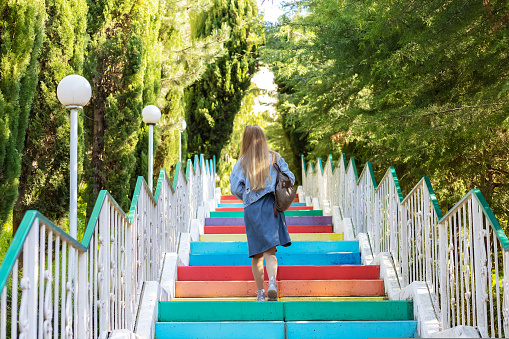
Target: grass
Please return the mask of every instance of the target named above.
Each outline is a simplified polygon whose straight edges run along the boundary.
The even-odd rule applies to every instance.
[[[2,230],[0,234],[0,263],[3,262],[3,259],[12,241],[13,236],[12,231],[13,233],[13,228],[12,211],[9,217],[9,218],[5,224],[3,225]]]

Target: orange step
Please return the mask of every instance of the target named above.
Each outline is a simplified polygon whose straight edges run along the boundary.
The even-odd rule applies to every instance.
[[[384,285],[382,280],[283,280],[278,282],[278,291],[279,297],[310,296],[316,297],[349,296],[384,296]],[[176,281],[175,286],[175,297],[181,298],[204,297],[250,297],[254,295],[257,289],[254,281]],[[265,289],[268,289],[268,282],[265,280]]]

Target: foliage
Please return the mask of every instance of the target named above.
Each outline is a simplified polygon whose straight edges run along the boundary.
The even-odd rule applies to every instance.
[[[47,0],[44,5],[47,16],[45,23],[45,31],[42,48],[38,60],[38,82],[33,103],[30,112],[23,153],[19,190],[19,196],[14,209],[14,230],[16,230],[24,215],[27,210],[38,210],[56,223],[61,225],[68,213],[69,207],[69,146],[70,127],[67,110],[60,104],[56,96],[56,89],[60,80],[66,76],[73,73],[82,74],[85,45],[86,13],[86,0]],[[84,154],[83,144],[82,117],[80,117],[79,130],[80,140],[79,144],[80,148],[78,163],[78,173],[81,174]]]
[[[18,187],[21,168],[21,154],[24,145],[25,133],[28,123],[28,116],[34,95],[37,82],[37,59],[42,43],[44,11],[44,2],[37,0],[1,1],[0,6],[1,19],[0,24],[0,193],[0,226],[6,221],[18,196]]]
[[[304,136],[311,158],[332,153],[337,160],[342,151],[362,162],[371,160],[378,179],[391,164],[396,167],[405,192],[409,191],[424,174],[430,177],[444,209],[450,208],[472,187],[479,187],[498,216],[507,220],[509,202],[508,121],[509,108],[507,82],[509,66],[508,39],[509,4],[505,1],[405,1],[306,0],[294,2],[291,15],[270,29],[269,43],[263,58],[274,68],[278,85],[282,90],[280,97],[280,111],[293,130]],[[292,145],[295,154],[304,150]],[[305,8],[305,15],[301,15],[298,8]]]
[[[219,157],[224,145],[228,142],[233,129],[233,122],[235,115],[240,109],[243,97],[250,85],[250,80],[255,71],[257,60],[257,47],[263,34],[257,14],[257,8],[254,0],[214,0],[211,9],[196,17],[196,24],[191,34],[196,37],[203,37],[226,24],[231,30],[231,39],[224,45],[228,53],[210,65],[200,80],[185,90],[186,110],[186,119],[192,138],[187,141],[187,152],[189,157],[202,153],[208,158],[214,155]]]

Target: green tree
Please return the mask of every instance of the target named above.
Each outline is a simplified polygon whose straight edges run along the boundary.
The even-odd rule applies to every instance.
[[[406,193],[424,175],[430,176],[444,209],[448,209],[471,187],[479,187],[501,219],[507,219],[509,172],[506,148],[509,106],[506,74],[509,67],[509,56],[507,52],[509,5],[506,1],[467,2],[456,0],[445,3],[414,1],[364,1],[306,0],[297,2],[293,13],[272,29],[265,59],[274,68],[278,84],[289,91],[279,98],[281,111],[297,132],[305,133],[311,157],[333,153],[336,159],[342,151],[362,162],[371,159],[378,178],[391,165],[395,165]],[[299,15],[298,6],[306,7],[306,16]],[[282,55],[281,50],[290,51],[289,55]]]
[[[69,203],[69,140],[70,130],[68,114],[59,102],[56,96],[56,89],[60,80],[71,73],[82,74],[85,43],[87,6],[85,0],[46,0],[45,5],[47,16],[42,48],[39,56],[38,77],[38,82],[32,108],[29,115],[27,132],[25,137],[19,188],[19,196],[14,208],[14,232],[21,221],[26,211],[30,209],[38,210],[53,221],[63,224],[68,213]],[[83,159],[83,140],[77,143],[80,147],[78,173],[81,174]],[[80,121],[80,136],[82,140],[82,125]]]
[[[23,148],[29,113],[37,83],[37,60],[42,43],[44,13],[44,2],[36,0],[13,0],[0,2],[1,21],[0,26],[0,193],[0,226],[6,221],[18,196],[18,187],[21,170],[21,153]]]
[[[250,85],[250,80],[257,67],[257,47],[263,33],[260,28],[256,3],[252,0],[247,1],[231,0],[214,0],[212,8],[195,19],[197,23],[192,34],[197,37],[207,36],[213,31],[221,27],[225,24],[231,27],[231,39],[224,45],[228,53],[210,65],[200,80],[185,90],[186,117],[191,137],[187,142],[187,152],[190,157],[203,152],[208,158],[214,155],[219,157],[222,149],[229,139],[233,129],[233,123],[235,115],[240,109],[243,97]]]
[[[121,2],[109,0],[103,1],[88,1],[89,8],[87,29],[91,40],[88,47],[85,69],[94,89],[94,94],[88,111],[91,119],[85,126],[87,134],[87,145],[91,150],[91,167],[87,169],[89,179],[89,203],[93,202],[101,189],[110,191],[122,208],[126,211],[130,203],[129,197],[133,188],[134,177],[137,166],[136,147],[139,140],[141,121],[141,111],[145,104],[154,103],[159,91],[160,57],[161,46],[157,38],[159,36],[161,1],[146,1],[142,2],[126,0]]]

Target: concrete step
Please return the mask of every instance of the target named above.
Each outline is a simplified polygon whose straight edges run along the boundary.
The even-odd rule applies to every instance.
[[[277,252],[276,255],[278,262],[278,266],[289,265],[361,265],[361,257],[359,252],[340,252],[318,253],[281,253]],[[251,264],[252,259],[248,257],[247,253],[241,254],[193,254],[191,253],[189,257],[189,266],[245,266]]]
[[[383,281],[379,280],[283,280],[278,283],[278,293],[280,297],[294,297],[299,296],[314,297],[363,296],[384,296],[384,286]],[[188,298],[203,297],[207,298],[224,297],[253,297],[257,290],[255,281],[176,281],[175,286],[175,297],[180,298]],[[265,280],[265,289],[268,289],[268,282]]]
[[[380,275],[380,268],[376,265],[297,265],[293,266],[282,266],[278,267],[277,276],[277,280],[370,280],[379,279]],[[253,276],[251,266],[178,266],[178,280],[183,281],[249,281],[253,280]],[[269,279],[265,271],[265,280]]]
[[[248,322],[234,321],[232,322],[160,322],[156,323],[155,330],[157,339],[183,339],[196,338],[219,339],[236,339],[240,337],[244,339],[257,339],[261,338],[268,339],[285,339],[285,323],[281,321],[258,321]]]
[[[277,246],[277,253],[316,253],[339,252],[359,252],[359,245],[358,241],[292,241],[291,246],[287,247]],[[248,246],[247,242],[202,242],[192,242],[190,246],[190,250],[192,254],[248,254]]]
[[[323,216],[323,210],[289,210],[284,212],[285,217],[308,216]],[[214,211],[210,212],[210,217],[213,218],[239,218],[239,217],[243,218],[244,214],[243,210],[239,211]]]
[[[332,225],[332,216],[286,216],[286,225]],[[239,217],[211,218],[205,218],[205,226],[240,226],[244,225],[244,220],[243,215]]]
[[[291,241],[341,241],[344,239],[344,235],[341,233],[295,233],[291,235]],[[205,234],[200,236],[200,241],[209,242],[247,242],[246,234]]]
[[[220,203],[218,204],[218,208],[243,208],[243,203],[241,202],[237,202],[239,203]],[[300,207],[306,206],[306,203],[296,202],[294,202],[290,205],[293,207],[302,206]]]
[[[333,229],[332,225],[312,225],[310,226],[306,225],[288,225],[287,228],[289,233],[332,233]],[[246,234],[245,226],[204,226],[204,234]]]
[[[242,207],[219,207],[214,210],[216,211],[226,212],[231,211],[244,211],[244,208]],[[313,207],[311,206],[290,206],[289,211],[300,210],[313,210]]]

